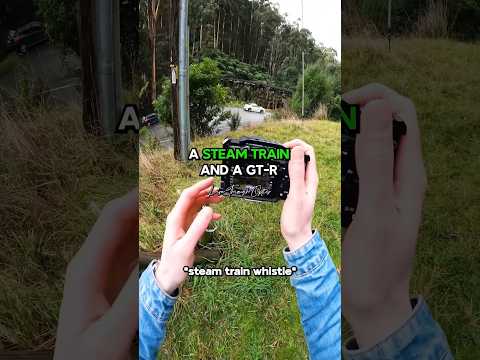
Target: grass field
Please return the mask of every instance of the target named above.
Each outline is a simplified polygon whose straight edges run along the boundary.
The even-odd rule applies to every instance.
[[[351,40],[346,39],[343,43],[342,56],[342,86],[345,91],[373,82],[382,83],[413,99],[417,107],[422,136],[424,154],[429,184],[424,207],[424,219],[418,243],[415,273],[412,282],[412,293],[424,294],[434,315],[445,331],[456,359],[480,359],[480,220],[480,198],[479,185],[480,153],[478,104],[480,63],[478,59],[480,45],[444,40],[394,40],[390,54],[385,41]]]
[[[161,350],[161,359],[306,359],[307,355],[294,293],[287,278],[262,278],[258,277],[212,278],[188,278],[169,324],[166,341]],[[224,217],[218,224],[218,230],[211,236],[202,240],[203,245],[221,251],[223,255],[216,265],[220,267],[227,266],[243,267],[268,266],[284,266],[282,251],[286,244],[281,236],[279,223],[281,204],[258,204],[229,198],[215,207]],[[320,182],[313,223],[323,236],[337,265],[340,260],[340,221],[339,212],[340,190],[340,142],[339,123],[324,121],[284,121],[280,122],[268,122],[259,127],[230,133],[230,137],[254,135],[282,142],[295,138],[301,138],[315,146],[319,170]],[[140,190],[141,196],[140,219],[140,247],[147,250],[160,249],[162,241],[166,216],[178,197],[180,190],[199,180],[200,162],[182,164],[174,161],[172,152],[150,148],[144,150],[140,157]],[[198,149],[205,147],[221,147],[223,137],[214,137],[197,140],[194,144]]]
[[[83,242],[105,202],[124,194],[138,183],[138,160],[134,142],[127,136],[119,144],[84,134],[81,113],[70,108],[59,107],[47,108],[8,103],[0,99],[0,216],[1,220],[0,232],[0,350],[34,350],[52,349],[54,345],[59,309],[62,298],[65,271],[67,264]]]

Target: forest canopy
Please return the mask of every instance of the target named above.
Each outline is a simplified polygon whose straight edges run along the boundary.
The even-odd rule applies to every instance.
[[[305,64],[312,64],[321,59],[336,62],[336,51],[317,43],[309,30],[301,28],[299,23],[289,23],[270,0],[189,0],[190,53],[193,61],[208,57],[216,60],[224,76],[252,80],[262,80],[270,82],[274,85],[294,90],[302,70],[302,51],[305,51]],[[159,60],[160,72],[167,77],[169,69],[168,65],[169,57],[168,45],[169,13],[169,1],[163,1],[161,7],[157,41],[158,51],[164,57]]]

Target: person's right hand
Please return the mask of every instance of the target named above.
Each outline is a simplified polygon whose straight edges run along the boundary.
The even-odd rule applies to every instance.
[[[291,156],[288,169],[290,180],[290,190],[287,198],[283,206],[281,217],[281,231],[283,236],[287,242],[290,251],[294,251],[308,242],[312,236],[312,220],[318,185],[318,176],[314,148],[301,140],[294,140],[284,144],[284,146],[291,149]],[[310,161],[305,165],[304,155],[310,155]]]
[[[184,190],[181,194],[179,199],[167,218],[166,226],[160,262],[156,270],[155,275],[157,282],[161,289],[171,295],[185,280],[187,276],[183,269],[185,266],[192,267],[194,259],[194,251],[197,244],[212,220],[219,220],[221,216],[213,211],[210,207],[201,207],[210,203],[218,203],[224,199],[218,195],[209,196],[210,187],[213,186],[214,178],[208,178]]]
[[[359,346],[365,348],[376,344],[402,325],[408,318],[412,311],[409,295],[409,283],[412,270],[426,186],[426,176],[422,156],[420,136],[415,107],[411,100],[382,85],[373,84],[350,92],[342,96],[346,102],[362,106],[361,131],[356,140],[356,162],[360,184],[357,210],[351,225],[345,232],[342,247],[342,306],[344,314],[352,327]],[[394,159],[392,132],[392,114],[397,120],[406,122],[407,133],[400,141],[396,159]]]

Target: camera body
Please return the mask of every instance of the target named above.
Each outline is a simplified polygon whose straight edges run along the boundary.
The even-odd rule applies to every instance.
[[[342,120],[341,129],[341,224],[342,228],[348,228],[352,221],[356,211],[358,203],[359,189],[359,179],[356,164],[355,150],[356,136],[360,129],[360,106],[356,105],[352,105],[342,101],[342,111],[349,115],[351,107],[356,107],[357,120],[357,125],[355,129],[350,129]],[[407,129],[406,124],[402,121],[392,119],[393,123],[393,134],[394,154],[396,155],[399,145],[402,136],[406,135]]]
[[[288,195],[290,186],[290,180],[288,172],[288,165],[289,159],[272,159],[264,160],[254,159],[251,153],[251,149],[262,149],[287,150],[280,144],[257,137],[242,137],[239,139],[232,139],[226,138],[223,143],[223,149],[247,149],[248,153],[248,159],[235,159],[223,160],[222,164],[227,165],[230,170],[228,174],[221,177],[221,184],[219,193],[223,195],[241,198],[253,201],[266,202],[275,202],[286,199]],[[248,168],[259,166],[265,168],[265,172],[260,175],[248,175]],[[237,174],[233,174],[232,169],[237,166],[241,168],[242,175]],[[276,172],[271,173],[272,165]],[[306,156],[306,162],[310,158]]]

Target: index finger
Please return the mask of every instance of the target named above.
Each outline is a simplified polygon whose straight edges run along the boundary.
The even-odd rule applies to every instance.
[[[175,221],[181,220],[186,215],[188,211],[195,202],[198,196],[206,189],[212,186],[215,178],[207,178],[183,190],[177,202],[171,212],[169,218]]]

